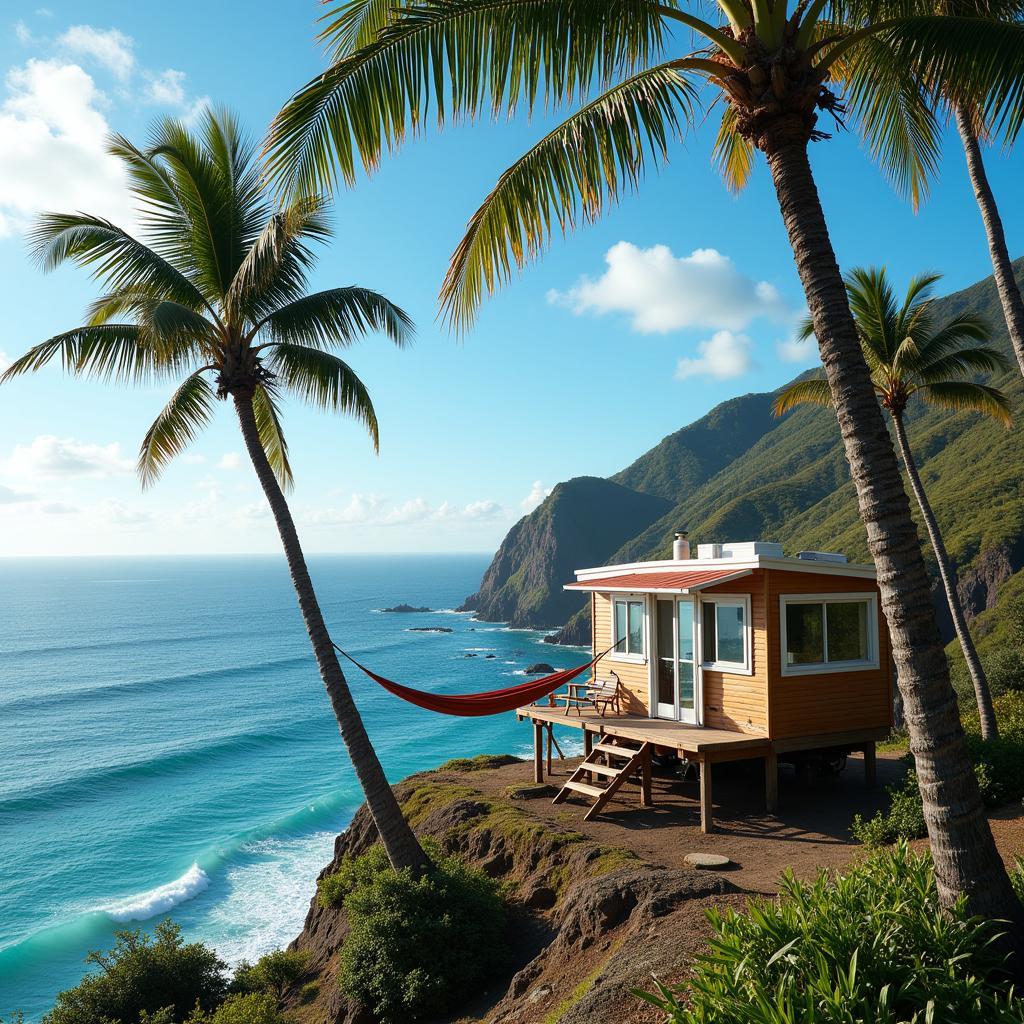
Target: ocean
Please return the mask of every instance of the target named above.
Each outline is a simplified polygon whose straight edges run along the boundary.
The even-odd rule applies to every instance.
[[[52,1006],[55,994],[81,979],[88,950],[110,948],[117,928],[149,928],[166,915],[180,923],[187,939],[209,942],[230,965],[290,942],[300,929],[318,873],[330,858],[334,838],[362,801],[309,647],[282,557],[0,560],[0,1019],[19,1009],[33,1022]],[[489,559],[481,556],[320,556],[309,563],[327,623],[336,641],[377,670],[408,685],[456,694],[513,685],[532,661],[564,668],[581,661],[581,651],[542,645],[542,634],[483,623],[453,609],[476,588]],[[530,732],[510,715],[454,720],[400,702],[354,670],[348,680],[385,770],[393,781],[456,756],[529,750]],[[429,613],[385,614],[380,609],[402,603],[438,609]],[[418,632],[413,627],[445,627],[452,633]]]

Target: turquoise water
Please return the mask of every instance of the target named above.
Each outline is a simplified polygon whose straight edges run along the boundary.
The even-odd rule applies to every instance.
[[[0,1018],[19,1008],[33,1021],[50,1007],[55,993],[80,979],[87,951],[109,946],[118,927],[145,927],[170,914],[192,938],[210,942],[229,963],[259,955],[292,939],[301,926],[316,875],[330,857],[334,835],[346,825],[361,800],[309,648],[282,559],[255,558],[0,560]],[[338,642],[384,673],[411,685],[453,693],[511,686],[531,661],[545,660],[559,668],[578,663],[581,652],[540,645],[541,635],[482,623],[450,610],[476,588],[488,560],[482,556],[406,557],[337,556],[311,559],[311,569],[328,624]],[[349,679],[383,766],[393,780],[459,755],[527,750],[530,735],[510,714],[480,719],[453,719],[422,711],[393,698],[364,677]],[[378,609],[401,602],[448,611],[409,615],[381,614]],[[414,626],[450,626],[451,634],[412,632]]]

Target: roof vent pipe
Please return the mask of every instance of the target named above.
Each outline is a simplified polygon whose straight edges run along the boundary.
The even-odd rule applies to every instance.
[[[675,533],[675,537],[673,545],[673,559],[676,561],[690,560],[690,544],[688,540],[686,531],[680,531]]]

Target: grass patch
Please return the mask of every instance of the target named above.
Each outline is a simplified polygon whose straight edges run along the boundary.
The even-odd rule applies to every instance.
[[[472,799],[480,796],[479,792],[465,785],[430,781],[416,787],[402,803],[403,814],[414,828],[434,811],[459,799]]]
[[[613,945],[607,957],[585,978],[574,988],[572,992],[544,1017],[543,1024],[557,1024],[560,1019],[579,1002],[593,986],[602,973],[607,962],[617,951],[621,943],[621,939]]]
[[[522,759],[508,754],[493,755],[489,754],[482,754],[469,758],[457,758],[451,759],[442,764],[438,770],[468,772],[491,770],[515,763],[522,763]]]

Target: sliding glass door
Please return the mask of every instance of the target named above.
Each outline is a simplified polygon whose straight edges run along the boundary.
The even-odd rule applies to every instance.
[[[691,598],[657,600],[656,619],[657,655],[655,665],[655,714],[659,717],[697,724],[697,687],[694,634],[694,604]]]

